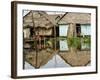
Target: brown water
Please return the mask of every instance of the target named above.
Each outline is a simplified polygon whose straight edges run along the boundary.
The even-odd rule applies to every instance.
[[[53,40],[48,39],[46,40],[45,45],[41,46],[40,46],[38,41],[37,43],[37,48],[33,49],[35,48],[24,49],[24,69],[35,69],[50,68],[54,68],[69,67],[84,66],[88,66],[89,63],[89,66],[91,61],[90,58],[91,60],[90,50],[85,50],[83,49],[88,49],[91,47],[87,44],[81,43],[81,49],[82,49],[84,50],[80,50],[73,48],[69,47],[68,42],[68,41],[65,37],[65,39],[58,40],[58,42],[56,39],[56,45],[55,47],[55,42],[54,38]],[[41,45],[44,44],[42,41],[41,44]]]

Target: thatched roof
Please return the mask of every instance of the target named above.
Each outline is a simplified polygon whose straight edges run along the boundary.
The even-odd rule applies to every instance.
[[[44,27],[48,29],[49,28],[55,26],[53,25],[57,25],[56,24],[54,19],[50,19],[52,18],[45,12],[41,11],[33,11],[35,12],[30,11],[30,13],[28,15],[24,16],[24,26],[23,24],[24,27],[28,26],[39,27],[43,28]]]
[[[55,26],[59,24],[66,24],[70,23],[83,24],[90,24],[91,22],[91,14],[87,13],[79,13],[71,12],[67,12],[64,14],[51,14],[53,15],[48,14],[44,11],[30,11],[28,14],[23,17],[24,18],[23,23],[24,21],[23,27],[24,25],[24,28],[28,26],[33,27],[37,28],[35,27],[46,28],[47,29]]]
[[[64,16],[59,22],[58,24],[66,24],[70,23],[83,24],[90,24],[91,22],[91,14],[87,13],[74,13],[70,12]]]

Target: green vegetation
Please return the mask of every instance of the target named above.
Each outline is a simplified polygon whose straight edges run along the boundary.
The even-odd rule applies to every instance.
[[[80,49],[81,47],[81,43],[82,43],[86,44],[90,46],[91,42],[91,38],[89,37],[81,37],[83,38],[77,37],[70,37],[72,38],[68,38],[68,46],[71,47],[75,48],[76,49]]]
[[[89,37],[84,37],[83,40],[84,43],[90,44],[91,42],[91,38]]]
[[[68,38],[68,46],[71,47],[75,48],[79,48],[81,44],[81,38],[75,37],[70,37],[72,38]]]

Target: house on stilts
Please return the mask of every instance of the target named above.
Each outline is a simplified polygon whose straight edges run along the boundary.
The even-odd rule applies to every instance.
[[[31,11],[24,16],[23,17],[23,33],[24,41],[25,43],[29,43],[31,42],[35,43],[36,40],[38,39],[38,40],[37,44],[41,44],[37,46],[40,48],[41,50],[41,48],[45,48],[46,47],[45,44],[47,43],[46,41],[48,41],[48,43],[53,48],[56,50],[58,49],[63,50],[68,50],[68,46],[65,46],[61,45],[62,44],[64,44],[69,45],[64,42],[65,41],[60,41],[60,43],[57,43],[57,40],[55,40],[59,37],[68,37],[66,38],[75,37],[82,37],[86,36],[91,37],[91,14],[87,13],[80,13],[68,12],[56,14],[58,12],[55,12],[51,14],[48,13],[50,12],[40,11]],[[54,44],[56,45],[51,45],[49,41],[47,40],[50,39],[48,40],[52,39],[51,40],[53,39],[53,44]],[[24,46],[25,48],[32,47],[27,44],[25,44]],[[60,45],[59,47],[59,45],[57,46],[56,44],[60,44]],[[34,44],[33,46],[35,46]]]
[[[50,59],[51,59],[54,54],[53,53],[59,52],[60,57],[64,59],[63,60],[72,66],[81,66],[86,65],[91,62],[91,56],[90,52],[91,46],[91,14],[89,13],[85,13],[67,12],[58,12],[40,11],[35,11],[30,10],[27,14],[23,16],[23,48],[26,49],[31,49],[36,52],[39,53],[39,50],[41,54],[37,54],[36,53],[36,55],[32,53],[34,60],[30,60],[31,65],[32,64],[36,67],[38,64],[38,68],[42,65],[46,64]],[[41,57],[42,54],[46,56],[48,56],[46,58],[47,59],[43,60],[43,56]],[[74,48],[69,48],[74,45],[76,47],[77,44],[77,50]],[[42,53],[42,50],[46,50],[45,49],[49,51],[51,50],[51,52],[44,51],[44,53]],[[29,60],[27,57],[31,55],[27,55],[26,58],[26,60]],[[71,50],[72,50],[72,52],[68,51]],[[39,58],[36,57],[38,55]],[[40,65],[41,60],[42,62]],[[83,53],[85,54],[80,54]],[[50,56],[49,58],[48,55]],[[34,64],[36,63],[37,65]],[[34,59],[36,58],[36,60]],[[37,59],[41,59],[39,60]],[[45,62],[46,60],[47,62]],[[78,50],[80,51],[77,51]],[[55,52],[52,52],[53,51]],[[53,54],[50,54],[51,53]]]

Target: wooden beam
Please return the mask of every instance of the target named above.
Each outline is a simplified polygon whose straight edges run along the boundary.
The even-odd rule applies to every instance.
[[[39,15],[40,14],[45,17],[45,18],[51,22],[51,25],[52,23],[54,27],[56,25],[56,21],[52,19],[51,18],[47,13],[43,11],[39,11]]]
[[[57,22],[58,25],[59,21],[61,21],[64,17],[67,13],[68,15],[68,12],[67,12],[63,15],[62,16]]]
[[[38,65],[38,52],[37,43],[35,31],[35,25],[34,18],[33,11],[31,11],[32,13],[32,18],[33,26],[33,30],[34,34],[33,34],[35,38],[34,41],[36,42],[34,44],[36,52],[36,68]]]

